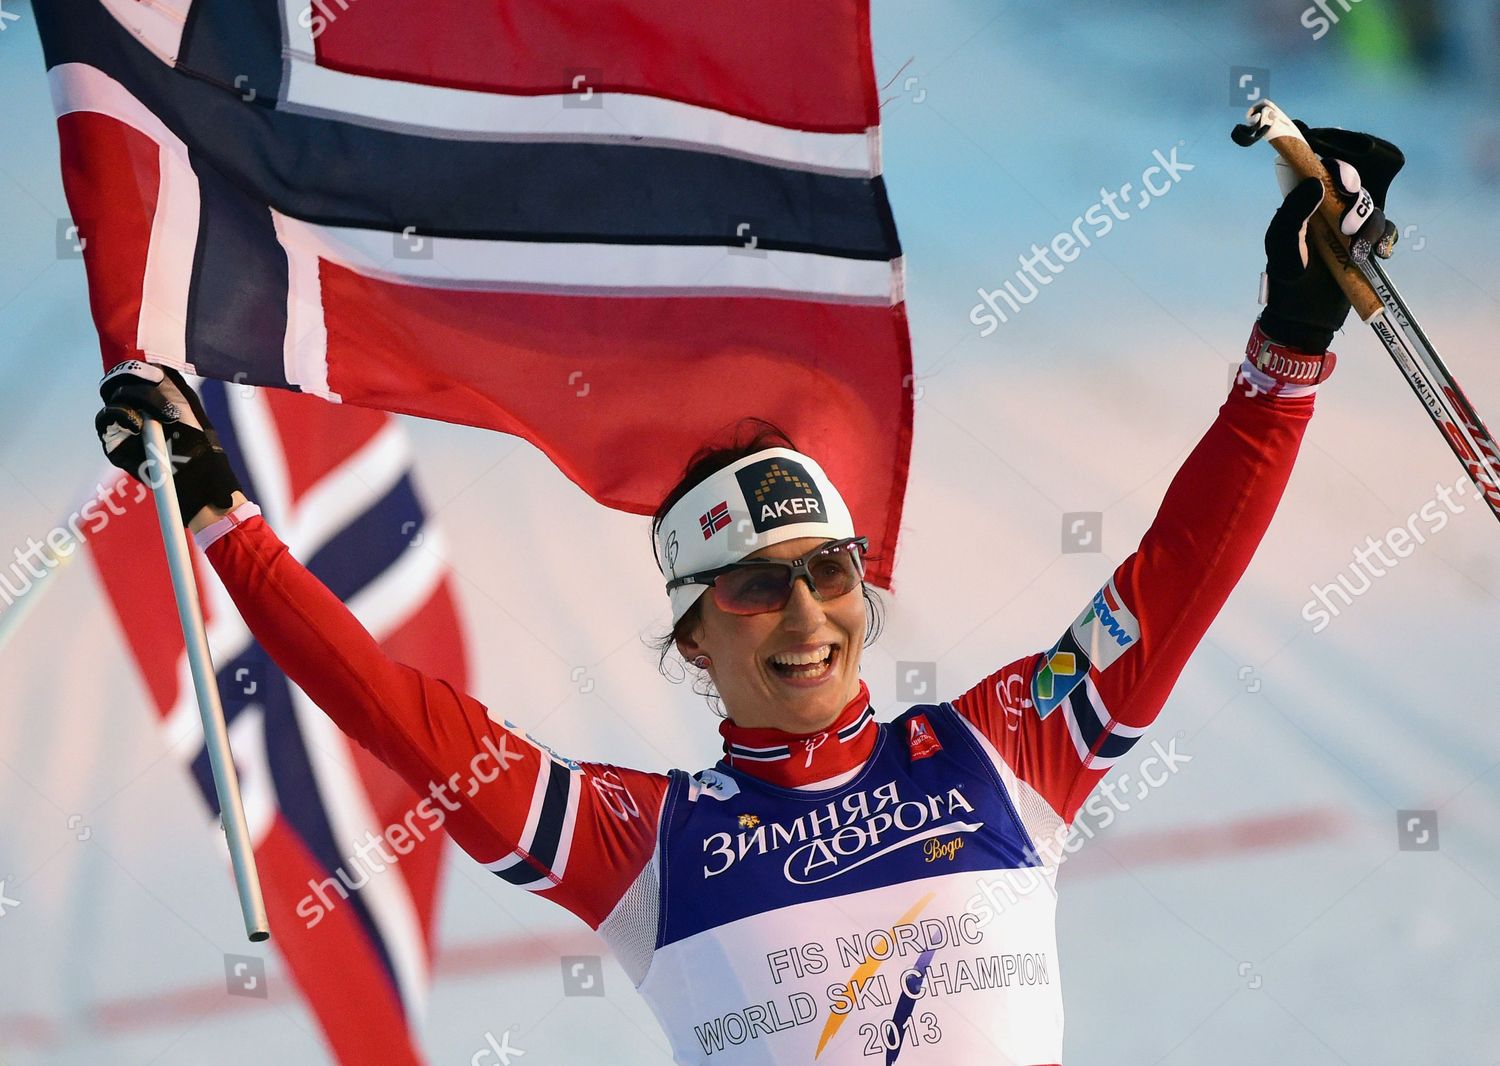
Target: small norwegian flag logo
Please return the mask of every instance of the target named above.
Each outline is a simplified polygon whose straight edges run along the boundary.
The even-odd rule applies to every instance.
[[[712,508],[706,513],[700,516],[700,522],[705,540],[711,538],[715,533],[729,525],[731,520],[727,506],[727,501],[723,501]]]
[[[919,714],[908,720],[908,742],[912,760],[914,761],[931,756],[942,750],[942,745],[933,731],[925,714]]]

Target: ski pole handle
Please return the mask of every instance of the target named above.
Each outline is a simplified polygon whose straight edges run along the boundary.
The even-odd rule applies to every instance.
[[[1309,229],[1309,236],[1361,320],[1367,324],[1385,309],[1381,299],[1351,255],[1348,242],[1341,235],[1341,192],[1295,123],[1271,101],[1264,101],[1251,108],[1247,115],[1248,124],[1237,126],[1232,135],[1236,143],[1247,147],[1265,138],[1299,178],[1317,178],[1324,184],[1325,196]]]

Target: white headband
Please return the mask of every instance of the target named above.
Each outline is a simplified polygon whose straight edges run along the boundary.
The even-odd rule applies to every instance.
[[[814,459],[790,449],[772,448],[753,454],[707,477],[672,506],[655,533],[657,564],[667,578],[672,579],[735,563],[764,547],[807,536],[841,540],[855,535],[852,517],[840,494]],[[709,586],[692,583],[669,590],[674,626]]]

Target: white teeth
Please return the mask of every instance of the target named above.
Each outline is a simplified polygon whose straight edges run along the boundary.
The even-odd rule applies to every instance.
[[[777,653],[770,658],[772,662],[783,665],[809,665],[822,662],[830,653],[832,645],[825,645],[814,651],[802,653]]]

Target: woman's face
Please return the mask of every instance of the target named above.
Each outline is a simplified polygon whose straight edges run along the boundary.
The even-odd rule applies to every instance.
[[[865,606],[861,586],[836,599],[817,601],[805,580],[796,580],[790,600],[782,610],[752,615],[735,615],[719,610],[710,589],[698,601],[699,621],[677,646],[687,661],[704,654],[712,660],[708,671],[731,719],[741,727],[770,727],[793,733],[811,733],[830,724],[858,691],[860,659],[866,627]],[[751,554],[748,558],[798,559],[827,541],[821,538],[800,538],[771,546]],[[831,648],[831,662],[822,672],[791,671],[773,663],[773,658],[789,652],[815,654]]]

